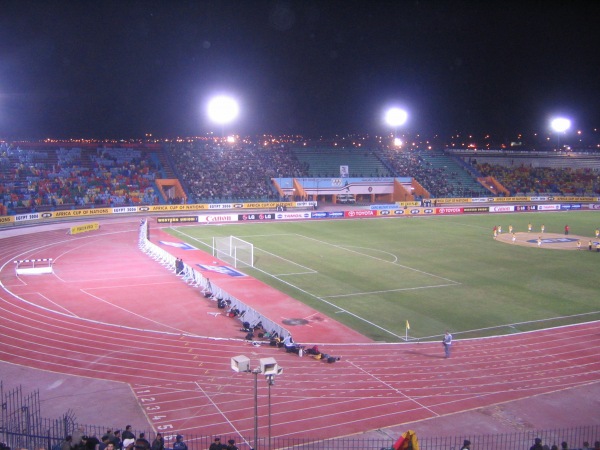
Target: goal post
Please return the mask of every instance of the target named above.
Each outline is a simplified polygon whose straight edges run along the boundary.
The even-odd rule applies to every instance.
[[[226,237],[213,237],[213,256],[225,261],[232,263],[236,268],[241,267],[254,267],[254,248],[253,244],[243,240],[234,236],[230,236]]]

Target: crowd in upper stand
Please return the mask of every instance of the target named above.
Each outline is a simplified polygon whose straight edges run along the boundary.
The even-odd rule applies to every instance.
[[[94,150],[83,150],[79,148],[62,148],[43,151],[17,148],[4,144],[0,148],[0,213],[34,211],[65,207],[117,206],[145,203],[149,205],[158,201],[153,185],[157,167],[142,154],[141,150],[124,148],[98,148]]]
[[[477,164],[477,169],[485,176],[492,176],[510,191],[511,196],[550,193],[579,196],[600,194],[600,174],[592,169],[579,169],[565,168],[559,169],[543,167],[534,167],[523,165],[516,167],[507,167],[500,165],[491,165],[487,163]]]
[[[270,178],[281,177],[305,177],[307,172],[287,147],[276,146],[267,148],[250,145],[231,145],[223,146],[198,142],[185,144],[171,145],[168,150],[182,185],[196,202],[209,202],[255,200],[279,200],[278,195],[273,188]]]
[[[160,168],[158,162],[153,162],[150,154],[139,149],[101,147],[94,149],[68,148],[33,150],[2,144],[0,148],[0,215],[54,209],[80,207],[119,206],[159,203],[159,198],[154,189],[154,181]],[[307,178],[308,167],[297,159],[291,149],[285,146],[262,147],[250,144],[222,145],[197,141],[192,143],[171,144],[166,147],[167,157],[188,196],[188,202],[213,202],[281,200],[271,182],[271,178],[282,177]],[[596,170],[545,168],[523,165],[511,168],[486,163],[474,165],[483,176],[493,176],[514,195],[541,194],[600,195],[600,179]],[[478,196],[478,193],[463,185],[443,169],[434,167],[419,151],[410,150],[402,151],[379,149],[380,158],[400,177],[414,177],[434,198]]]
[[[454,192],[460,187],[451,184],[443,169],[433,167],[431,163],[424,160],[419,152],[403,152],[391,149],[384,149],[383,154],[399,177],[413,177],[430,193],[432,197],[441,198],[457,196],[463,196]]]

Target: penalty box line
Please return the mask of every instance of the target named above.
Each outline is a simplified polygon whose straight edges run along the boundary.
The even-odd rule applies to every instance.
[[[327,300],[323,297],[320,297],[309,292],[277,276],[263,270],[259,269],[255,267],[254,269],[287,285],[292,288],[305,294],[338,310],[338,312],[342,312],[370,325],[371,327],[376,328],[399,339],[404,339],[405,336],[402,336],[395,333],[354,313],[343,308],[338,305]]]
[[[318,239],[303,235],[297,234],[299,236],[305,239],[312,240],[317,242],[323,245],[326,245],[349,252],[354,253],[362,257],[366,258],[370,258],[378,261],[384,263],[390,264],[401,268],[446,281],[452,285],[456,284],[460,284],[460,282],[428,272],[408,266],[401,264],[399,264],[395,261],[390,261],[371,255],[366,254],[359,251],[354,250],[348,247],[323,241]]]
[[[418,290],[425,289],[432,289],[437,288],[457,286],[461,285],[461,283],[453,282],[454,283],[436,285],[422,286],[415,287],[384,290],[377,291],[363,292],[344,294],[324,296],[321,298],[333,298],[331,299],[340,298],[358,296],[390,293],[397,292]]]

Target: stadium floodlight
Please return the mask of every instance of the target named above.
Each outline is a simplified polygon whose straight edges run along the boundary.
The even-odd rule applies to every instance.
[[[392,107],[386,111],[385,116],[385,121],[389,126],[393,127],[393,146],[399,149],[402,145],[401,139],[397,137],[397,127],[402,126],[407,121],[408,117],[408,113],[403,109],[396,107]]]
[[[232,122],[239,115],[239,106],[236,100],[230,97],[224,95],[220,95],[213,98],[209,101],[207,109],[208,115],[211,120],[216,123],[222,125]]]
[[[408,113],[404,110],[396,107],[392,107],[386,112],[385,116],[385,120],[387,124],[393,127],[397,127],[403,125],[407,121],[408,117]]]
[[[552,129],[556,132],[564,132],[568,130],[571,126],[571,121],[566,118],[560,117],[552,120],[550,125]]]
[[[550,124],[551,128],[557,133],[557,149],[560,150],[560,134],[565,132],[571,127],[571,123],[570,119],[562,117],[558,117],[553,119]]]

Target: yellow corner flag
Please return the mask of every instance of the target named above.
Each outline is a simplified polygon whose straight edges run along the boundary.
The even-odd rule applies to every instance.
[[[410,329],[410,326],[408,320],[406,322],[406,329]]]

